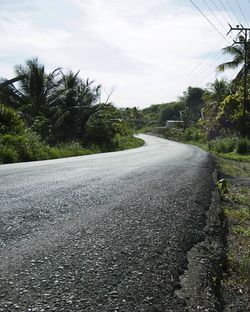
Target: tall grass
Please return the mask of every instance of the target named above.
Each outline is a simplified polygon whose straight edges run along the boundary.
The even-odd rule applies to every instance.
[[[115,146],[115,150],[122,150],[139,147],[143,145],[144,145],[144,141],[142,139],[138,138],[135,137],[131,135],[132,136],[121,136],[120,134],[116,134],[113,140],[114,146]]]
[[[241,155],[249,155],[250,153],[250,140],[243,138],[231,137],[227,137],[229,138],[222,138],[210,141],[208,144],[209,149],[218,153],[237,153]]]
[[[8,134],[0,136],[0,163],[10,163],[50,159],[66,157],[77,156],[83,155],[92,154],[94,151],[83,148],[78,142],[74,142],[61,145],[57,147],[51,147],[43,142],[37,134],[28,130],[25,134],[19,135],[14,135]]]

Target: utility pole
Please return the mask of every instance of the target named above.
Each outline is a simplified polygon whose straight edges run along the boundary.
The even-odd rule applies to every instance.
[[[248,105],[248,94],[247,81],[248,69],[249,63],[248,65],[249,60],[248,53],[249,55],[250,51],[248,51],[248,33],[250,30],[250,28],[246,28],[241,25],[237,25],[237,27],[233,27],[229,24],[230,28],[228,34],[232,31],[237,31],[239,32],[237,36],[238,38],[239,36],[239,35],[243,33],[242,38],[243,36],[243,41],[234,41],[233,45],[235,44],[239,44],[244,45],[244,78],[243,82],[244,86],[243,105],[243,132],[242,130],[243,137],[246,137],[246,112]]]

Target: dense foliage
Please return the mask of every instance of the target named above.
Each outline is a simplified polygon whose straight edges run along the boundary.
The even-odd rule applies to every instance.
[[[133,120],[138,118],[136,109],[121,110],[115,107],[110,103],[102,103],[100,99],[102,87],[89,80],[84,80],[79,76],[79,72],[75,73],[71,72],[64,73],[60,67],[47,74],[45,68],[37,59],[30,59],[23,65],[19,65],[15,67],[16,77],[10,80],[0,79],[0,162],[11,162],[53,158],[78,155],[99,151],[108,151],[126,148],[126,141],[128,147],[134,147],[142,144],[141,140],[133,137],[133,130],[136,126]]]

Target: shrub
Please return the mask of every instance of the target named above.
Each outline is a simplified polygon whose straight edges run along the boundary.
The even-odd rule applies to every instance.
[[[22,135],[15,135],[7,134],[2,136],[1,139],[1,144],[4,146],[12,149],[15,150],[18,156],[18,161],[26,161],[37,160],[48,159],[49,147],[42,142],[39,136],[35,133],[30,131],[25,131],[27,132]]]
[[[184,141],[191,142],[205,142],[206,138],[206,134],[199,129],[200,128],[194,127],[188,127],[184,132],[183,137]]]
[[[119,134],[116,134],[113,140],[113,143],[115,147],[115,150],[124,150],[126,149],[139,147],[143,145],[144,145],[144,141],[142,139],[131,136],[123,136]]]
[[[229,153],[234,151],[236,147],[237,141],[238,139],[234,137],[230,138],[225,138],[213,140],[208,143],[208,145],[209,149],[214,151],[218,153]]]
[[[242,139],[239,139],[236,145],[236,151],[238,154],[247,155],[245,154],[250,154],[250,140],[244,138],[240,138]]]
[[[18,134],[23,133],[24,129],[24,124],[22,120],[14,109],[8,107],[1,104],[0,105],[0,135],[9,133],[10,134]]]
[[[0,163],[14,163],[18,161],[19,160],[19,156],[15,149],[1,145],[0,146]]]

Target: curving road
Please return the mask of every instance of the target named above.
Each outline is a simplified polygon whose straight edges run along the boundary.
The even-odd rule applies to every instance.
[[[191,247],[204,238],[205,213],[209,206],[213,187],[212,173],[213,165],[208,154],[195,147],[174,142],[146,135],[140,135],[147,142],[143,147],[125,151],[55,160],[5,165],[0,166],[0,311],[76,311],[159,312],[168,311],[181,312],[185,311],[185,303],[174,293],[179,287],[179,278],[186,266],[186,256]]]

